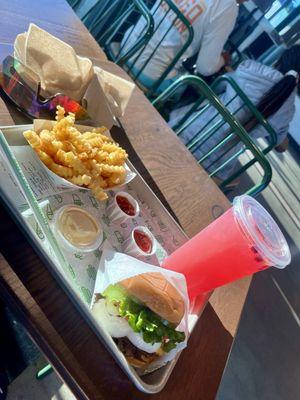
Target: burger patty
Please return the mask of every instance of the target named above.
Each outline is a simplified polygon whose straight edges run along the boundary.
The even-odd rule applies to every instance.
[[[151,354],[139,349],[131,343],[127,337],[122,337],[124,338],[113,338],[116,343],[118,347],[122,352],[130,364],[138,368],[144,368],[148,366],[148,365],[159,357],[159,355],[155,353],[151,353]]]

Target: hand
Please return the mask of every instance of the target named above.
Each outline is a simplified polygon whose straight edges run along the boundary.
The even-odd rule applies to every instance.
[[[287,136],[282,143],[280,145],[276,146],[275,145],[275,150],[280,153],[285,152],[287,149],[289,144],[289,140]]]
[[[230,64],[231,62],[231,54],[228,52],[226,51],[222,53],[222,56],[224,60],[224,65],[226,66]]]
[[[230,73],[234,71],[234,69],[229,65],[228,65],[224,67],[225,71],[228,73]]]

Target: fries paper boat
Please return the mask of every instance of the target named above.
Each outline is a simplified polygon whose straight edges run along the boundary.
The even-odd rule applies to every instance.
[[[91,190],[91,189],[76,185],[61,177],[56,174],[49,169],[39,158],[29,145],[29,147],[35,155],[37,160],[40,164],[42,168],[46,171],[55,186],[56,187],[62,190],[73,190],[77,189],[84,190]],[[44,129],[51,130],[55,123],[54,121],[35,119],[33,125],[33,129],[38,133]],[[125,162],[126,175],[124,183],[117,185],[111,187],[107,189],[103,189],[103,191],[107,191],[114,190],[118,189],[124,186],[133,180],[136,174],[130,170]],[[85,132],[94,129],[94,127],[83,125],[77,125],[73,125],[81,132]],[[110,137],[110,132],[108,130],[103,133],[109,137]]]
[[[49,169],[47,167],[39,158],[37,155],[36,156],[44,169],[45,169],[56,187],[63,190],[73,190],[77,189],[84,190],[92,190],[90,189],[82,186],[76,185],[61,177],[56,174]],[[125,164],[126,175],[125,180],[122,184],[119,184],[102,190],[105,192],[109,191],[113,191],[125,186],[125,185],[129,183],[135,178],[136,174],[130,170],[128,166]]]

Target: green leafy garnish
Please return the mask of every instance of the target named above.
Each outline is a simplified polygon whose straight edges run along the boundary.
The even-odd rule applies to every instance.
[[[117,285],[111,285],[104,291],[103,295],[107,300],[117,305],[118,307],[119,315],[127,320],[133,331],[142,333],[143,339],[146,343],[162,343],[162,347],[163,351],[168,352],[177,346],[177,344],[185,340],[185,333],[183,332],[176,331],[169,322],[163,320],[148,308],[137,303],[126,295],[126,291]]]
[[[109,285],[103,293],[103,296],[108,300],[111,302],[119,302],[126,299],[127,295],[125,289],[118,285]]]

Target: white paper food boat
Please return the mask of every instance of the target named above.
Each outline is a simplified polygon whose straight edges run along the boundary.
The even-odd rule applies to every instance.
[[[53,172],[42,162],[38,156],[31,147],[25,151],[31,151],[35,153],[36,163],[40,164],[42,168],[46,171],[51,180],[56,187],[62,190],[71,190],[73,189],[92,190],[82,186],[76,185],[63,178],[59,176]],[[48,120],[43,120],[35,119],[33,125],[34,131],[38,133],[44,129],[51,130],[55,122]],[[126,174],[125,181],[121,184],[113,186],[102,190],[104,191],[115,190],[120,188],[132,181],[136,175],[135,173],[131,171],[129,167],[125,163]],[[85,132],[95,128],[94,127],[83,125],[74,125],[80,132]],[[104,134],[110,137],[109,129]]]

